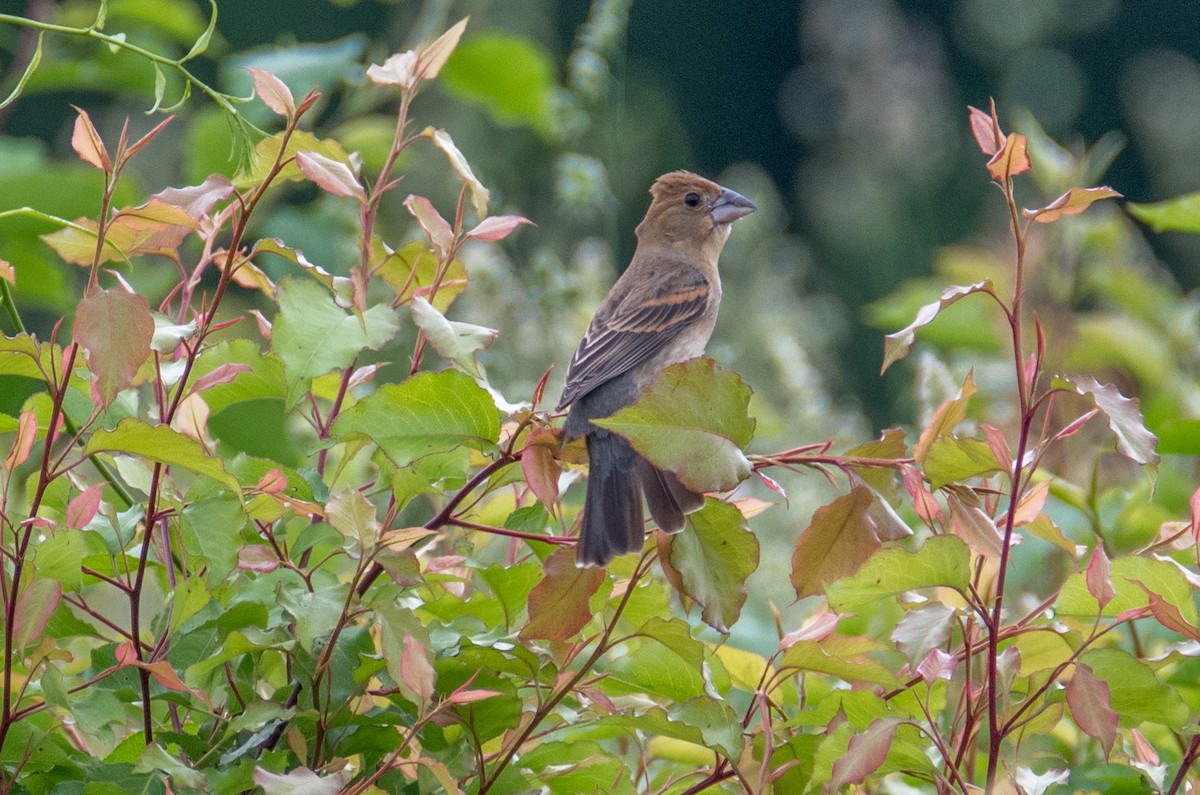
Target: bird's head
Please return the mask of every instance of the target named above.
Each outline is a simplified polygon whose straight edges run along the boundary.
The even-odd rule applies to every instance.
[[[674,171],[659,177],[651,187],[652,202],[644,219],[637,229],[639,241],[651,240],[670,246],[697,246],[719,252],[728,236],[732,222],[756,210],[755,205],[739,194],[693,173],[685,171]]]

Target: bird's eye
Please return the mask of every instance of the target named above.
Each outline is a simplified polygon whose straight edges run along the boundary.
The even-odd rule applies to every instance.
[[[694,208],[700,204],[700,197],[696,192],[691,192],[686,195],[684,199],[686,206]]]

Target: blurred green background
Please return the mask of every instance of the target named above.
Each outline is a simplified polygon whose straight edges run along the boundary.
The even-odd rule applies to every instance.
[[[466,14],[470,28],[435,86],[416,99],[414,123],[447,129],[493,195],[493,212],[517,212],[537,222],[500,246],[466,252],[472,282],[451,317],[497,327],[502,334],[484,359],[491,379],[510,400],[526,399],[548,365],[557,365],[548,395],[556,396],[568,360],[592,312],[630,255],[651,180],[668,169],[692,168],[749,196],[761,211],[738,223],[722,260],[726,299],[710,352],[755,388],[756,453],[834,438],[842,449],[898,424],[913,426],[974,368],[988,422],[1003,425],[1012,372],[1001,327],[984,302],[963,302],[923,333],[916,354],[881,378],[882,333],[902,327],[947,284],[990,278],[1005,284],[1012,254],[1006,215],[968,130],[966,107],[996,99],[1003,125],[1030,134],[1036,174],[1018,187],[1025,206],[1039,206],[1074,185],[1109,184],[1135,202],[1162,199],[1200,188],[1200,3],[1159,0],[817,0],[732,3],[707,0],[222,0],[215,34],[206,53],[188,64],[199,78],[231,95],[249,95],[248,65],[274,71],[298,94],[322,87],[315,131],[361,153],[367,170],[378,166],[390,142],[395,98],[364,81],[364,66],[435,36]],[[1111,203],[1039,232],[1031,256],[1037,309],[1050,330],[1055,368],[1088,371],[1138,396],[1167,453],[1200,453],[1200,310],[1191,294],[1200,282],[1195,236],[1149,234]],[[68,218],[97,213],[100,180],[70,151],[71,102],[87,109],[109,141],[128,117],[135,134],[152,127],[156,74],[144,59],[79,36],[46,34],[40,66],[17,101],[0,111],[0,211],[26,205]],[[236,172],[248,140],[210,100],[194,91],[166,132],[136,161],[117,203],[134,204],[167,185],[196,184],[212,171]],[[282,238],[329,271],[344,273],[355,257],[356,212],[350,204],[300,184],[277,196],[251,233]],[[0,257],[13,262],[25,320],[43,336],[76,302],[83,272],[59,262],[37,237],[55,227],[29,218],[0,219]],[[105,29],[158,54],[181,57],[206,28],[209,5],[188,0],[112,0]],[[381,231],[395,246],[418,236],[400,201],[409,192],[427,195],[448,213],[458,188],[441,155],[426,148],[399,164],[406,182],[385,201]],[[1130,545],[1184,510],[1195,479],[1190,460],[1165,471],[1158,491],[1114,497],[1111,515],[1145,512],[1122,525]],[[793,509],[760,527],[788,545],[812,510],[834,494],[820,476],[783,477]],[[96,0],[2,2],[0,12],[81,28],[94,20]],[[35,34],[0,19],[0,94],[8,95],[35,49]],[[178,277],[174,264],[146,261],[124,275],[149,295],[164,295]],[[787,553],[767,554],[757,579],[774,599],[791,570]],[[1093,461],[1049,462],[1074,482],[1087,482]],[[252,124],[272,123],[261,104],[239,105]],[[178,101],[183,84],[167,72],[164,105]],[[290,267],[279,260],[257,263],[275,277]],[[763,600],[753,599],[760,628],[771,622]]]

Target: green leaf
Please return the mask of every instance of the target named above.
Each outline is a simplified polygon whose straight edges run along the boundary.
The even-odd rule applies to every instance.
[[[628,439],[636,450],[659,468],[675,472],[683,483],[695,492],[728,491],[750,475],[751,464],[741,451],[753,438],[755,422],[746,412],[752,391],[736,373],[719,370],[711,358],[700,358],[667,367],[635,403],[604,419],[592,420],[597,425],[613,431]]]
[[[931,650],[942,646],[949,640],[954,623],[955,611],[949,607],[939,602],[934,602],[924,607],[908,612],[897,624],[890,636],[891,640],[896,643],[909,661],[911,667],[915,669],[925,658]]]
[[[152,426],[134,418],[125,418],[112,430],[100,429],[89,438],[83,452],[87,456],[103,453],[123,453],[163,464],[184,468],[217,481],[240,495],[240,485],[235,477],[227,472],[221,459],[209,455],[201,443],[166,426]]]
[[[879,651],[886,647],[868,638],[832,635],[820,641],[806,640],[797,641],[785,651],[778,664],[781,669],[791,668],[834,676],[851,683],[866,682],[892,689],[900,683],[897,677],[881,663],[869,657],[870,653]]]
[[[333,425],[334,436],[363,436],[369,438],[399,467],[405,467],[426,456],[449,451],[462,446],[485,450],[496,444],[500,429],[499,414],[489,394],[466,375],[455,371],[445,371],[438,373],[420,373],[397,385],[385,385],[342,414]]]
[[[427,297],[436,278],[439,266],[438,259],[423,241],[414,241],[390,253],[377,238],[373,250],[373,265],[381,279],[395,290],[400,304],[406,302],[417,296]],[[447,267],[437,291],[430,303],[438,311],[444,313],[457,296],[465,290],[468,280],[468,275],[462,260],[454,259]]]
[[[930,483],[930,488],[935,491],[948,484],[999,471],[1001,468],[987,443],[976,439],[958,439],[951,436],[939,436],[933,440],[928,449],[924,462],[924,472]]]
[[[191,767],[182,760],[171,755],[156,742],[144,748],[133,771],[143,773],[159,771],[169,776],[174,786],[181,789],[202,790],[207,788],[207,777],[201,772]]]
[[[827,585],[825,591],[831,607],[840,612],[856,612],[875,603],[883,596],[896,594],[919,588],[941,586],[966,592],[971,571],[969,563],[970,556],[966,545],[955,536],[936,536],[927,540],[919,550],[912,552],[896,547],[885,548],[877,552],[852,576]]]
[[[35,546],[35,562],[39,576],[60,582],[66,591],[76,591],[82,586],[82,578],[81,567],[86,549],[84,535],[80,532],[68,530],[61,530]]]
[[[727,702],[716,700],[706,696],[689,700],[681,704],[675,704],[668,708],[668,715],[670,719],[699,729],[705,746],[717,749],[726,757],[732,759],[739,758],[742,750],[743,738],[741,722]]]
[[[410,303],[414,323],[424,332],[430,343],[443,358],[455,364],[464,372],[476,379],[482,379],[484,375],[476,359],[476,354],[490,346],[498,334],[497,330],[473,324],[449,320],[422,297],[414,296]]]
[[[329,293],[318,283],[294,278],[282,280],[278,289],[279,313],[274,322],[271,347],[282,359],[288,375],[294,379],[310,378],[349,366],[364,348],[378,350],[393,338],[399,329],[398,316],[386,305],[377,305],[358,315],[344,311],[335,305]]]
[[[1111,706],[1125,726],[1134,726],[1143,721],[1165,726],[1178,730],[1189,718],[1189,708],[1176,691],[1158,680],[1151,668],[1124,650],[1113,648],[1088,650],[1078,660],[1088,666],[1097,679],[1107,683],[1110,691]]]
[[[333,497],[326,507],[327,521],[346,538],[357,555],[368,556],[375,548],[379,540],[380,527],[375,508],[358,489],[348,488]]]
[[[965,286],[952,286],[945,289],[938,301],[927,304],[921,307],[912,323],[899,331],[886,335],[881,373],[885,372],[892,364],[906,357],[915,339],[916,331],[934,321],[940,311],[969,295],[980,292],[993,293],[993,286],[991,280],[984,280]]]
[[[684,593],[701,606],[703,621],[719,631],[724,633],[737,621],[747,597],[746,580],[759,566],[759,544],[757,538],[748,528],[741,512],[731,504],[709,499],[701,510],[689,516],[689,526],[682,532],[670,537],[670,565],[681,575]]]
[[[1064,584],[1055,603],[1057,615],[1075,617],[1090,621],[1096,616],[1114,617],[1122,612],[1149,605],[1149,597],[1136,582],[1141,583],[1179,610],[1184,619],[1194,627],[1197,622],[1197,611],[1192,598],[1192,588],[1178,568],[1170,562],[1134,556],[1125,556],[1111,560],[1111,579],[1115,594],[1102,611],[1096,599],[1089,591],[1086,581],[1086,573],[1081,571],[1071,575]]]
[[[1144,203],[1127,202],[1124,206],[1135,218],[1147,224],[1157,233],[1172,231],[1190,233],[1200,233],[1200,192],[1194,192],[1158,202]]]

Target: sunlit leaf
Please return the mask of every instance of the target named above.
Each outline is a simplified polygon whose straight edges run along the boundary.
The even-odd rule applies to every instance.
[[[296,107],[293,96],[289,88],[276,76],[262,69],[247,66],[247,71],[251,74],[256,94],[265,105],[278,115],[289,118],[295,114]]]
[[[112,163],[105,146],[86,111],[76,106],[73,106],[77,113],[71,141],[72,147],[81,159],[91,165],[106,172],[112,171]]]
[[[998,181],[1004,181],[1030,170],[1032,166],[1029,157],[1026,137],[1018,133],[1010,133],[1005,137],[1003,147],[992,156],[987,165],[987,169],[992,178]]]
[[[1124,208],[1134,217],[1150,226],[1153,231],[1158,232],[1175,231],[1189,233],[1200,233],[1200,191],[1157,202],[1147,203],[1125,203]]]
[[[346,163],[326,156],[318,152],[301,151],[296,153],[296,162],[302,173],[319,187],[332,195],[352,197],[363,203],[366,201],[365,191],[354,174]]]

